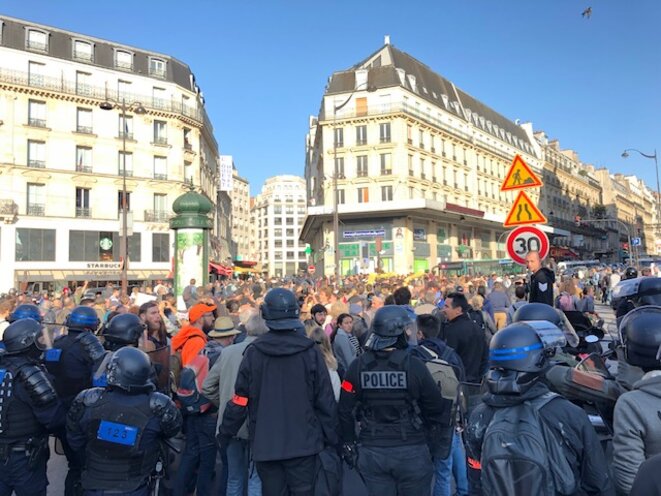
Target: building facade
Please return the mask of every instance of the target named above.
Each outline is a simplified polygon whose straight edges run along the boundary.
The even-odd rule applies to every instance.
[[[262,272],[269,276],[279,277],[296,275],[307,270],[307,256],[305,252],[305,243],[299,240],[299,236],[307,211],[307,202],[305,181],[302,177],[287,175],[282,175],[267,179],[260,194],[253,199],[251,207],[251,221],[253,232],[253,239],[256,261],[260,263]]]
[[[250,238],[251,234],[250,219],[250,189],[249,182],[244,178],[240,176],[236,167],[233,168],[233,187],[231,192],[232,218],[232,230],[235,247],[234,258],[239,261],[254,260],[250,255]]]
[[[505,255],[505,230],[502,225],[515,197],[514,192],[500,192],[500,186],[515,155],[519,154],[532,169],[541,175],[543,164],[541,145],[533,138],[532,126],[515,124],[466,93],[419,61],[387,42],[383,47],[350,70],[333,73],[326,89],[318,116],[311,118],[307,142],[305,175],[310,207],[301,235],[302,241],[310,243],[317,257],[317,271],[327,275],[334,275],[338,263],[341,274],[380,272],[410,273],[430,270],[444,262],[463,261],[484,272],[494,270]],[[335,232],[333,218],[336,197],[340,224],[338,232],[339,254],[334,253]],[[537,189],[528,192],[535,203],[540,197]],[[552,233],[553,227],[543,226]]]
[[[0,291],[42,281],[55,287],[85,280],[98,281],[119,280],[122,204],[127,203],[129,239],[128,277],[131,284],[170,275],[173,240],[168,225],[172,202],[192,185],[215,204],[218,179],[218,148],[199,87],[189,66],[169,56],[12,18],[0,17],[0,214],[4,223],[0,227]]]

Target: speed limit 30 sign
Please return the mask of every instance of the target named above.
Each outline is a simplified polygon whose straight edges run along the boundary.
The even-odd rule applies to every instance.
[[[513,261],[521,265],[526,265],[525,260],[526,255],[531,251],[539,251],[540,259],[544,259],[548,255],[550,246],[547,235],[537,227],[529,226],[523,226],[512,230],[508,236],[506,245],[508,254]]]

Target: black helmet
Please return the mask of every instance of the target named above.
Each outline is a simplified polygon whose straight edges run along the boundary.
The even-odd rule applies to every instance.
[[[128,392],[145,392],[155,389],[150,380],[152,369],[150,360],[147,354],[141,350],[133,347],[123,347],[113,353],[107,368],[107,382],[108,386],[114,386],[123,389]]]
[[[624,273],[623,279],[625,280],[637,278],[638,276],[638,272],[636,268],[634,267],[631,266],[627,267]]]
[[[34,346],[37,350],[45,350],[50,344],[47,340],[47,335],[41,324],[35,320],[30,318],[23,318],[14,321],[5,329],[2,340],[7,354],[19,354],[27,351]]]
[[[12,323],[20,319],[31,319],[41,323],[43,319],[39,309],[36,305],[32,304],[21,304],[16,307],[9,317],[8,322]]]
[[[301,328],[302,324],[300,321],[300,310],[297,299],[293,292],[282,288],[276,288],[269,291],[265,296],[263,304],[261,306],[261,313],[269,328],[275,330],[291,330]]]
[[[626,362],[631,365],[647,369],[661,369],[661,359],[659,352],[661,345],[661,307],[648,305],[632,309],[622,320],[619,327],[620,338],[624,348]]]
[[[366,348],[376,351],[394,346],[400,340],[400,336],[404,334],[406,329],[412,322],[408,312],[404,307],[396,305],[387,305],[377,310],[372,321],[372,331],[365,345]]]
[[[123,346],[137,346],[139,339],[146,327],[140,318],[134,314],[130,313],[116,315],[103,329],[102,334],[104,341],[104,347],[109,348],[115,348]]]
[[[527,303],[519,308],[514,314],[512,320],[513,322],[530,321],[545,321],[550,322],[558,327],[562,327],[562,318],[558,312],[551,306],[543,303]]]
[[[78,306],[72,310],[70,314],[66,318],[64,325],[71,331],[82,331],[87,330],[92,332],[96,331],[100,323],[100,320],[96,312],[92,307],[86,306]]]

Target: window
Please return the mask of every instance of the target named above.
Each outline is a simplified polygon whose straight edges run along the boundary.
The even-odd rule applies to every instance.
[[[91,82],[91,74],[86,72],[76,71],[76,94],[81,95],[90,96],[93,92],[93,88]]]
[[[123,203],[123,193],[120,189],[120,191],[118,191],[118,217],[120,212],[121,214]],[[126,195],[126,204],[127,212],[131,212],[131,192],[127,192]]]
[[[293,251],[287,251],[286,254],[287,259],[291,259],[295,258],[295,252]]]
[[[274,229],[274,237],[278,238],[282,237],[282,229],[280,228],[276,228],[278,229]]]
[[[293,237],[294,235],[294,229],[286,229],[286,237]],[[293,243],[293,240],[290,241]],[[288,242],[289,244],[289,241]]]
[[[161,121],[155,120],[154,123],[154,144],[161,145],[167,145],[167,125],[165,121]]]
[[[16,261],[55,261],[55,236],[56,238],[55,230],[49,229],[42,229],[16,228],[15,253],[15,257]]]
[[[292,225],[294,224],[293,219],[294,218],[286,218],[285,221],[286,221],[285,224],[288,225]]]
[[[45,142],[32,140],[28,140],[28,152],[27,163],[28,167],[41,168],[45,168],[46,164],[45,156],[46,154],[46,146]]]
[[[90,204],[90,189],[86,188],[76,188],[76,217],[80,217],[87,218],[91,217]]]
[[[45,83],[45,64],[34,62],[29,62],[28,67],[28,84],[31,86],[36,86],[43,87]]]
[[[160,109],[168,109],[167,100],[167,94],[166,90],[162,88],[154,87],[152,95],[153,96],[152,101],[153,107]]]
[[[121,243],[119,233],[113,232],[85,231],[69,230],[69,261],[106,261],[119,260]],[[128,253],[130,260],[137,262],[141,261],[141,233],[135,233],[128,238]]]
[[[278,239],[274,240],[274,247],[277,248],[282,248],[282,239]]]
[[[343,156],[335,159],[335,173],[337,174],[337,178],[340,179],[345,179],[344,160]]]
[[[387,143],[391,142],[391,128],[390,123],[381,123],[380,126],[380,142],[383,143]]]
[[[41,216],[45,215],[45,204],[46,200],[45,195],[45,184],[27,183],[27,215],[37,216]]]
[[[408,155],[408,172],[409,176],[414,176],[414,172],[413,157],[412,155]]]
[[[158,156],[154,156],[154,179],[161,180],[167,180],[167,162],[166,157]]]
[[[360,177],[367,177],[368,175],[368,158],[366,155],[356,156],[357,164],[357,176]]]
[[[129,116],[123,117],[120,113],[118,124],[118,138],[125,138],[131,140],[133,139],[133,117]]]
[[[334,128],[334,146],[337,147],[343,147],[343,128]]]
[[[28,125],[36,127],[46,127],[46,103],[41,101],[29,100],[28,115]]]
[[[369,202],[369,190],[367,187],[357,188],[358,198],[358,203],[365,203]]]
[[[93,115],[92,110],[79,108],[77,110],[77,121],[76,130],[78,133],[93,134],[92,119]]]
[[[170,249],[169,234],[165,233],[152,233],[152,262],[170,262]]]
[[[419,130],[419,147],[422,149],[426,148],[425,147],[424,138],[424,134],[423,130]]]
[[[166,74],[166,63],[164,60],[152,57],[149,57],[149,74],[157,77],[164,78]]]
[[[380,167],[381,175],[392,175],[392,157],[390,153],[380,154]]]
[[[73,58],[79,60],[93,62],[93,45],[88,42],[80,40],[74,40],[73,47]]]
[[[345,202],[345,192],[343,189],[339,189],[335,192],[337,192],[337,204],[344,204]]]
[[[129,70],[133,70],[133,54],[130,52],[122,50],[115,50],[115,67],[120,69]]]
[[[154,193],[154,211],[160,213],[167,214],[167,194],[162,194]]]
[[[32,29],[27,30],[26,44],[26,48],[35,51],[44,52],[48,52],[48,37],[49,35],[45,32]]]
[[[92,148],[86,147],[76,146],[76,171],[81,172],[92,173]]]
[[[132,158],[133,154],[129,152],[124,153],[121,150],[118,154],[118,175],[124,175],[124,168],[125,170],[126,176],[133,176]]]
[[[276,217],[272,220],[274,221],[274,225],[282,225],[282,218],[280,217]]]
[[[282,213],[282,206],[280,205],[274,205],[273,210],[275,215],[281,215]]]
[[[193,182],[194,171],[193,170],[192,162],[185,161],[184,164],[184,180],[189,183]]]
[[[122,80],[118,80],[118,98],[120,99],[133,100],[133,97],[131,95],[131,82]]]
[[[382,186],[381,189],[381,200],[384,201],[392,201],[393,199],[393,190],[392,186]]]
[[[365,125],[361,125],[356,127],[356,145],[365,145],[367,142],[367,126]]]
[[[183,133],[184,149],[187,150],[191,151],[192,149],[191,129],[184,127],[183,129]]]

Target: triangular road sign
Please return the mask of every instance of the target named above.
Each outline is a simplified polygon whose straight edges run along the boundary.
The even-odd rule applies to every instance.
[[[543,224],[547,222],[547,220],[538,208],[534,204],[530,198],[526,195],[524,191],[520,191],[503,225],[506,227],[517,226],[531,224]]]
[[[505,191],[518,189],[522,189],[534,187],[540,187],[543,185],[541,181],[528,165],[524,161],[517,153],[514,159],[506,176],[506,177],[501,186],[501,191]]]

